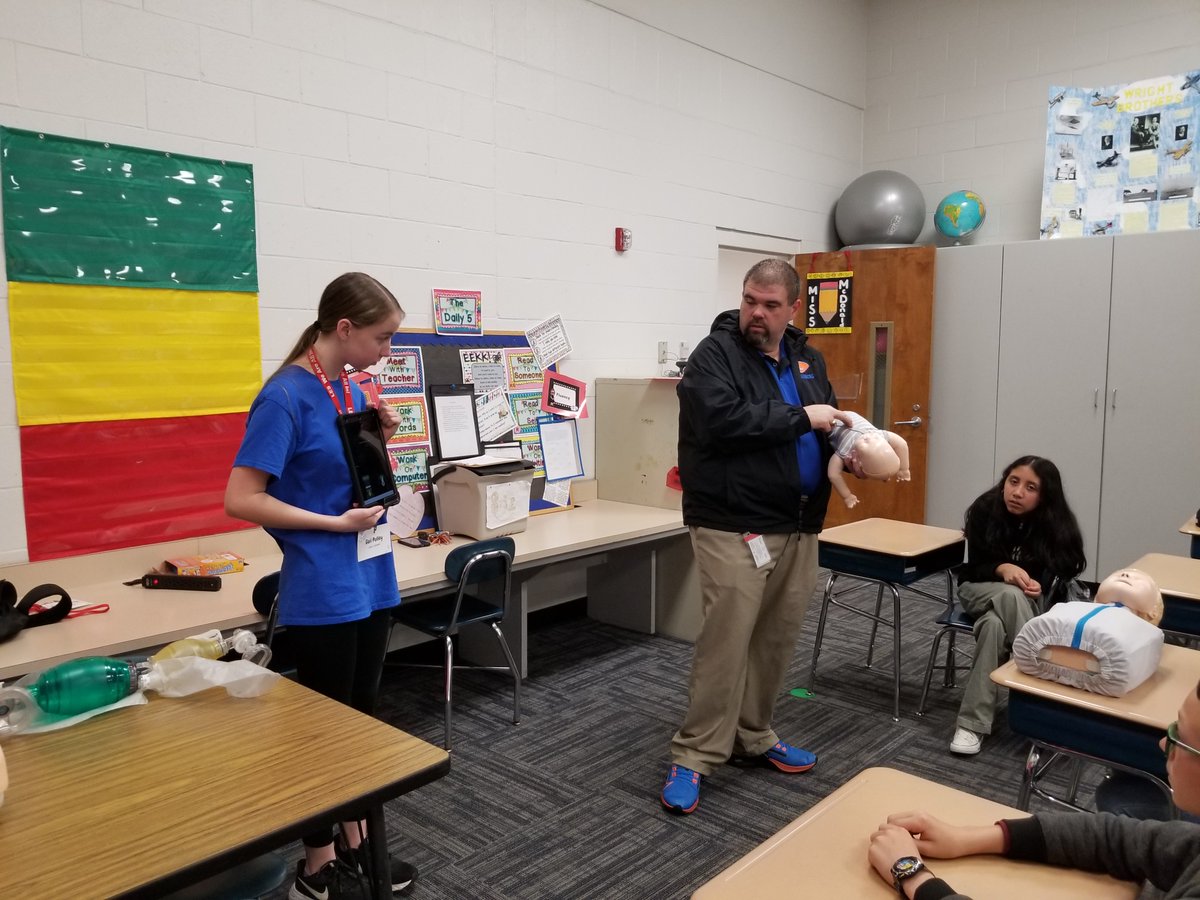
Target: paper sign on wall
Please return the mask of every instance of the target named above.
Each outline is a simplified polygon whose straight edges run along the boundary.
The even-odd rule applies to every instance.
[[[526,334],[530,347],[535,355],[540,368],[547,369],[571,352],[572,345],[560,315],[555,315],[527,330]]]
[[[482,335],[481,312],[481,293],[477,291],[460,291],[440,289],[433,289],[433,318],[436,333],[442,335]]]
[[[809,273],[806,282],[806,302],[804,331],[808,334],[848,334],[852,332],[852,293],[853,271]]]

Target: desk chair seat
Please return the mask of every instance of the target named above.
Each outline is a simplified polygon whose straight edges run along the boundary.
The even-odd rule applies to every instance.
[[[394,621],[442,640],[444,647],[444,747],[449,752],[452,742],[452,690],[454,669],[481,669],[509,672],[513,678],[513,724],[520,722],[520,672],[500,627],[509,606],[512,561],[515,554],[515,545],[512,537],[499,537],[468,544],[454,549],[446,558],[445,576],[456,585],[453,593],[439,598],[402,603],[394,611]],[[455,664],[453,638],[464,625],[489,625],[495,635],[507,665],[497,666]]]
[[[955,646],[955,636],[961,633],[973,635],[973,618],[965,612],[952,594],[948,597],[946,609],[934,620],[938,629],[933,639],[925,673],[918,715],[924,715],[925,708],[932,676],[935,670],[944,672],[943,683],[945,687],[955,687],[957,673],[970,670],[973,659]],[[1053,605],[1066,599],[1070,582],[1056,577],[1041,599],[1035,613],[1040,614],[1045,612]],[[948,636],[945,663],[940,665],[936,663],[942,639]]]

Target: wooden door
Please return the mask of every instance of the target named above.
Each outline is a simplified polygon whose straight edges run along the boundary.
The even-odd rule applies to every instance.
[[[924,524],[926,483],[927,422],[930,385],[935,248],[931,247],[843,251],[797,255],[795,263],[802,280],[802,291],[795,324],[810,333],[810,343],[824,355],[840,407],[862,414],[877,427],[897,433],[908,443],[912,479],[908,482],[880,482],[847,478],[860,503],[848,510],[836,492],[830,497],[826,528],[875,516]],[[813,326],[807,318],[806,288],[820,282],[809,275],[850,272],[850,317],[847,324],[818,317]],[[821,330],[829,326],[850,328],[849,332],[832,333]]]

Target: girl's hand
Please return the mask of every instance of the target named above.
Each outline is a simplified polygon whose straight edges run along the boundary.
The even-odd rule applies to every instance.
[[[355,533],[367,530],[376,526],[382,517],[385,510],[383,506],[378,505],[366,508],[353,508],[334,519],[335,527],[329,529],[334,531]]]
[[[385,441],[390,440],[398,430],[399,418],[395,410],[391,405],[381,398],[380,402],[376,408],[379,415]]]
[[[1015,586],[1022,590],[1025,595],[1031,598],[1036,598],[1042,594],[1040,583],[1030,577],[1024,569],[1012,563],[1003,563],[996,567],[996,573],[1004,583]]]

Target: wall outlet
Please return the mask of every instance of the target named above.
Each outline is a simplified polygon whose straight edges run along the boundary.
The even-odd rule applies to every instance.
[[[657,360],[660,365],[667,363],[668,351],[668,341],[658,341],[658,353]]]
[[[688,342],[680,342],[679,347],[678,359],[682,360],[686,360],[690,352],[690,348]]]

